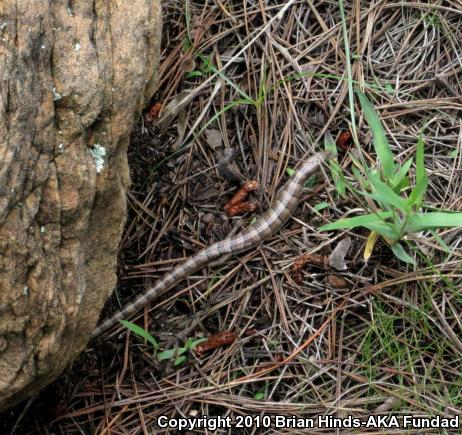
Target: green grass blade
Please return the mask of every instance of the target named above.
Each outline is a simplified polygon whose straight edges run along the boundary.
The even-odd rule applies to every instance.
[[[159,361],[168,360],[174,358],[176,351],[175,349],[170,349],[165,351],[164,351],[157,354],[157,358]]]
[[[159,347],[159,345],[156,339],[147,331],[143,328],[137,325],[132,322],[123,320],[120,320],[120,323],[125,327],[140,337],[144,339],[148,342],[152,344],[153,348],[157,350]]]
[[[407,219],[406,231],[409,233],[413,233],[429,229],[437,228],[454,227],[462,226],[462,213],[440,212],[431,212],[429,213],[418,213],[411,216]]]
[[[424,178],[427,179],[427,177],[424,164],[424,144],[422,134],[420,132],[416,148],[416,179],[419,180]]]
[[[450,252],[451,254],[451,250],[449,247],[445,242],[438,234],[435,230],[430,230],[431,233],[435,239],[444,251],[449,254]]]
[[[363,172],[369,169],[366,165],[362,163],[357,159],[356,158],[353,153],[349,152],[348,155],[352,161],[352,162],[359,170]]]
[[[391,149],[385,134],[385,132],[381,122],[372,104],[365,95],[361,91],[357,90],[357,92],[364,115],[365,118],[371,130],[373,137],[373,144],[377,155],[382,165],[382,169],[383,173],[386,178],[392,178],[395,166]]]
[[[360,186],[363,190],[365,190],[369,189],[369,184],[366,179],[365,179],[361,173],[355,166],[351,166],[351,169],[354,176],[358,182]]]
[[[420,134],[418,140],[416,150],[416,184],[411,193],[409,199],[409,203],[412,207],[412,205],[420,206],[423,200],[423,197],[427,189],[428,184],[428,180],[425,169],[424,164],[424,144],[422,134]]]
[[[380,208],[386,211],[392,211],[392,208],[388,202],[384,202],[380,196],[374,193],[370,193],[362,191],[357,191],[358,194],[367,197],[372,198],[378,205],[379,203]]]
[[[254,400],[263,400],[265,398],[265,394],[262,392],[258,392],[254,394]]]
[[[397,193],[401,191],[400,187],[404,180],[406,180],[407,176],[408,173],[413,161],[413,158],[409,158],[403,165],[401,165],[395,174],[390,181],[390,185],[393,190]]]
[[[348,92],[349,107],[350,111],[353,141],[360,152],[360,148],[358,139],[358,135],[356,127],[355,110],[354,100],[353,83],[353,77],[351,60],[350,55],[351,51],[349,41],[348,27],[346,18],[344,8],[343,0],[338,0],[341,20],[343,39],[345,50],[344,49],[345,57],[345,64],[347,76]]]
[[[410,209],[410,207],[407,200],[398,195],[389,187],[385,183],[380,180],[378,176],[373,174],[369,171],[368,178],[369,182],[371,183],[375,190],[375,192],[379,199],[383,202],[401,210],[404,212],[408,212]]]
[[[338,153],[336,145],[330,133],[331,132],[326,132],[324,136],[324,147],[326,152],[329,153],[329,157],[332,159],[337,159]]]
[[[207,68],[220,77],[234,89],[247,103],[254,105],[256,104],[256,101],[235,83],[229,78],[221,71],[214,66],[206,57],[200,53],[196,53],[201,60],[207,64]]]
[[[202,338],[194,339],[188,339],[188,340],[185,346],[187,349],[194,350],[197,345],[207,341],[209,339],[206,337],[200,337]]]
[[[313,211],[318,212],[324,209],[329,207],[329,204],[326,202],[324,201],[318,204],[313,207]]]
[[[392,187],[392,188],[395,193],[399,193],[401,192],[408,187],[409,187],[410,183],[409,181],[409,177],[404,177],[398,184]]]
[[[174,364],[174,366],[177,366],[181,364],[188,359],[187,358],[185,355],[183,355],[175,359]]]
[[[413,258],[409,256],[409,255],[404,249],[401,244],[397,243],[393,243],[395,244],[390,245],[390,247],[395,256],[402,261],[415,265],[415,262]]]
[[[408,200],[408,205],[411,206],[416,206],[418,209],[422,203],[424,195],[427,189],[427,181],[424,179],[419,179],[416,184],[412,190]]]
[[[336,191],[343,197],[347,196],[346,195],[346,188],[347,182],[345,177],[340,166],[336,161],[330,160],[329,165],[334,184]]]
[[[398,237],[398,233],[394,230],[394,228],[392,225],[385,222],[377,222],[373,223],[370,223],[366,225],[364,225],[364,227],[379,234],[391,242],[395,242]]]
[[[326,132],[324,136],[324,146],[326,151],[329,155],[329,165],[332,178],[337,192],[343,197],[345,197],[347,183],[340,166],[337,161],[338,154],[336,145],[330,133]]]
[[[393,212],[378,212],[378,213],[348,218],[341,219],[335,222],[323,225],[319,229],[319,231],[326,231],[340,229],[349,229],[357,227],[362,226],[366,227],[368,225],[378,223],[382,223],[384,219],[389,218],[393,216]]]
[[[160,361],[173,359],[174,358],[180,356],[185,353],[188,350],[184,347],[180,347],[176,349],[175,348],[166,350],[161,352],[157,354],[157,359]]]

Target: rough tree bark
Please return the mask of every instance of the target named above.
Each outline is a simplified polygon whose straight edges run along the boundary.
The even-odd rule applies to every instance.
[[[153,91],[159,52],[161,25],[159,0],[33,0],[1,0],[0,5],[0,384],[0,411],[37,392],[56,377],[84,348],[104,303],[114,287],[117,249],[125,218],[125,193],[129,180],[126,151],[134,118]]]

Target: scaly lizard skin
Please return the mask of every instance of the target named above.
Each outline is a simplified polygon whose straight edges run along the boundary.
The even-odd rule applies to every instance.
[[[127,318],[144,306],[157,298],[188,277],[197,270],[202,268],[220,256],[238,253],[253,248],[280,229],[292,214],[298,203],[302,188],[308,177],[317,171],[327,157],[326,153],[319,153],[302,162],[284,186],[277,194],[271,207],[254,223],[239,233],[203,249],[183,263],[178,265],[132,302],[128,304],[110,318],[106,320],[92,332],[91,338],[95,338],[105,331],[118,324],[120,320]]]

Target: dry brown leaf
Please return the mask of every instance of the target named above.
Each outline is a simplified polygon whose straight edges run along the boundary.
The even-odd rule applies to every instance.
[[[206,140],[211,149],[216,150],[220,149],[222,145],[222,135],[220,131],[215,129],[206,129],[204,133],[205,133]]]
[[[345,258],[351,246],[351,237],[346,237],[340,241],[334,249],[329,258],[329,264],[333,269],[340,270],[347,270],[347,264]]]

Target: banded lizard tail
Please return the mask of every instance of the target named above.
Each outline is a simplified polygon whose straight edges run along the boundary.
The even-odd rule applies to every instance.
[[[294,173],[283,187],[277,194],[271,207],[255,222],[239,233],[216,243],[202,250],[174,268],[155,283],[153,287],[149,288],[132,302],[127,304],[119,311],[96,328],[91,335],[92,339],[119,323],[119,321],[128,317],[169,290],[175,285],[220,256],[238,253],[256,246],[283,226],[292,214],[298,203],[302,188],[308,177],[318,170],[327,157],[327,153],[321,152],[304,161],[302,161]]]

